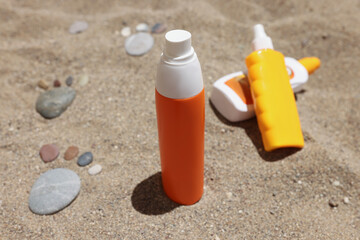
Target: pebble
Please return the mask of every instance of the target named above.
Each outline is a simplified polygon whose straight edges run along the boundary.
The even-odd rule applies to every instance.
[[[54,144],[47,144],[42,146],[39,153],[41,158],[45,163],[53,161],[57,158],[59,154],[59,150],[57,146]]]
[[[228,199],[231,199],[233,195],[231,192],[227,192],[226,195]]]
[[[127,37],[131,35],[131,31],[130,27],[124,27],[121,31],[122,36]]]
[[[79,192],[81,184],[79,176],[74,172],[68,169],[62,168],[58,168],[49,170],[41,175],[35,182],[31,190],[28,203],[30,210],[36,214],[42,215],[55,213],[63,209],[71,203],[75,199]]]
[[[350,202],[349,198],[348,197],[344,197],[343,201],[345,204],[349,204]]]
[[[340,182],[336,180],[334,181],[333,181],[332,185],[335,186],[340,186]]]
[[[161,33],[165,31],[167,27],[166,26],[166,25],[161,23],[157,23],[152,27],[151,32],[154,33]]]
[[[64,159],[67,160],[71,160],[78,156],[79,152],[79,148],[75,146],[69,146],[64,155]]]
[[[154,41],[153,37],[150,34],[146,33],[140,32],[135,34],[134,34],[129,37],[125,40],[125,46],[126,52],[130,55],[136,56],[140,56],[146,53],[151,50],[152,46],[153,47]]]
[[[74,89],[67,87],[58,87],[60,88],[55,88],[49,91],[44,92],[40,94],[37,100],[36,105],[36,110],[39,114],[45,118],[50,119],[60,116],[67,108],[73,101],[76,95],[76,93]]]
[[[90,168],[89,167],[88,173],[91,175],[95,175],[101,172],[102,168],[102,166],[98,164],[95,164],[95,165]]]
[[[149,30],[149,25],[145,23],[141,23],[136,26],[136,31],[139,32],[149,32],[150,28]]]
[[[61,86],[61,82],[58,80],[56,80],[53,82],[53,86],[56,87],[60,87]]]
[[[86,152],[80,156],[77,161],[77,164],[80,166],[85,166],[89,164],[93,161],[93,154],[90,152]]]
[[[79,83],[80,86],[84,86],[88,83],[89,79],[90,78],[86,75],[82,75],[80,78]]]
[[[84,21],[75,21],[69,28],[69,33],[73,34],[77,34],[82,32],[86,30],[88,27],[88,23]]]
[[[44,80],[39,80],[37,84],[38,86],[39,87],[43,89],[47,90],[49,87],[46,81]]]
[[[328,203],[330,207],[334,208],[339,206],[338,205],[338,204],[336,200],[332,198],[333,199],[330,199]]]
[[[70,77],[67,77],[66,81],[66,85],[70,87],[72,85],[73,81],[73,77],[72,76],[68,76]]]

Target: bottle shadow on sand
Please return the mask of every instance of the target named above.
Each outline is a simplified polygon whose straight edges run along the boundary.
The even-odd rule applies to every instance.
[[[131,198],[132,206],[139,212],[146,215],[159,215],[167,213],[180,206],[180,204],[175,203],[167,197],[162,187],[161,172],[157,172],[157,173],[147,178],[137,185],[133,191]]]
[[[263,145],[260,131],[258,127],[256,118],[255,117],[251,119],[243,121],[237,122],[231,122],[221,115],[221,113],[217,110],[209,98],[210,106],[219,120],[223,123],[229,126],[234,126],[238,127],[243,128],[255,146],[261,158],[266,161],[273,162],[283,159],[295,153],[301,149],[295,148],[284,148],[275,150],[271,152],[265,152]]]

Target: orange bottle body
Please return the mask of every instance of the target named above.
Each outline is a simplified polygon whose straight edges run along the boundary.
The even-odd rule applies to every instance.
[[[302,148],[304,145],[304,141],[294,95],[289,81],[289,77],[286,69],[284,57],[281,53],[271,49],[264,49],[252,53],[246,58],[246,62],[252,95],[254,102],[255,111],[265,150],[270,151],[280,148],[287,147],[295,147]]]
[[[190,205],[195,203],[201,199],[203,193],[204,175],[204,139],[205,117],[205,98],[203,89],[200,93],[192,97],[184,99],[174,99],[166,97],[155,91],[157,118],[159,140],[163,187],[165,192],[169,198],[178,203],[185,205]]]

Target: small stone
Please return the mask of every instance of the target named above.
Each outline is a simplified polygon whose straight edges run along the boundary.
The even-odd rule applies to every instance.
[[[332,182],[332,185],[335,186],[340,186],[340,182],[337,180],[336,180]]]
[[[64,159],[67,160],[71,160],[78,156],[79,152],[79,148],[75,146],[69,146],[64,155]]]
[[[86,152],[80,156],[77,161],[77,164],[80,166],[85,166],[89,164],[93,161],[93,154],[90,152]]]
[[[149,30],[149,25],[145,23],[141,23],[136,26],[136,31],[139,32],[149,32],[150,28]]]
[[[37,179],[32,187],[28,201],[30,210],[36,214],[42,215],[55,213],[63,209],[71,203],[76,197],[79,193],[81,184],[79,176],[74,172],[68,169],[62,168],[57,168],[48,171],[44,173]]]
[[[121,33],[123,37],[127,37],[131,35],[131,31],[130,27],[124,27],[121,31]]]
[[[80,78],[79,83],[80,86],[84,86],[88,83],[89,79],[90,78],[86,75],[82,75]]]
[[[226,195],[228,199],[231,199],[233,195],[231,192],[227,192]]]
[[[74,89],[67,87],[58,87],[60,88],[55,88],[49,91],[44,92],[40,94],[37,100],[36,105],[36,110],[39,114],[45,118],[50,119],[60,116],[67,108],[73,101],[76,95],[76,93]]]
[[[161,23],[157,23],[152,27],[151,32],[154,33],[161,33],[165,31],[167,27],[166,26],[166,25]]]
[[[348,197],[344,197],[343,201],[345,204],[349,204],[350,202],[349,198]]]
[[[75,21],[69,28],[69,33],[73,34],[77,34],[82,32],[86,30],[88,27],[88,23],[84,21]]]
[[[68,76],[70,77],[67,77],[66,81],[66,85],[70,87],[72,85],[73,81],[73,77],[72,76]]]
[[[39,80],[37,84],[38,86],[39,87],[43,89],[47,90],[49,87],[46,81],[44,80]]]
[[[61,86],[61,82],[58,80],[56,80],[53,82],[53,86],[56,87],[60,87]]]
[[[338,205],[338,204],[336,200],[332,198],[331,198],[328,203],[330,207],[334,208],[339,206]]]
[[[43,145],[40,150],[40,156],[41,158],[45,163],[53,161],[58,157],[59,153],[59,151],[58,147],[54,144],[45,144],[47,145]]]
[[[153,37],[150,34],[146,33],[140,32],[133,35],[132,35],[125,40],[125,46],[126,52],[130,55],[136,56],[140,56],[146,53],[151,50],[152,46],[153,47],[154,41]]]
[[[95,175],[101,172],[102,168],[102,166],[98,164],[95,164],[95,165],[90,168],[89,167],[88,173],[91,175]]]

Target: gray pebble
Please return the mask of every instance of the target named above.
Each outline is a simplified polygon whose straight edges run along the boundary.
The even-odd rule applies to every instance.
[[[69,33],[73,34],[77,34],[82,32],[86,30],[88,27],[88,23],[84,21],[75,21],[69,28]]]
[[[80,156],[79,157],[77,161],[77,164],[80,166],[85,166],[89,164],[93,161],[93,154],[90,152],[86,152]]]
[[[67,206],[75,199],[79,192],[81,184],[79,176],[74,172],[68,169],[62,168],[57,168],[48,171],[42,174],[36,181],[32,187],[29,198],[29,207],[31,211],[39,215],[50,214],[57,212],[61,210]]]
[[[136,56],[140,56],[150,51],[153,46],[154,42],[153,38],[149,33],[139,32],[128,37],[125,41],[125,46],[126,52],[130,55]]]
[[[161,23],[157,23],[152,27],[151,32],[154,33],[161,33],[165,31],[167,27],[166,26],[165,24]]]
[[[71,86],[73,82],[73,78],[74,77],[70,76],[66,79],[66,84],[67,86]]]
[[[37,100],[36,105],[36,110],[39,114],[45,118],[50,119],[60,116],[67,108],[73,101],[76,95],[76,93],[74,89],[67,87],[58,87],[60,88],[55,88],[49,91],[44,92],[40,94]]]

